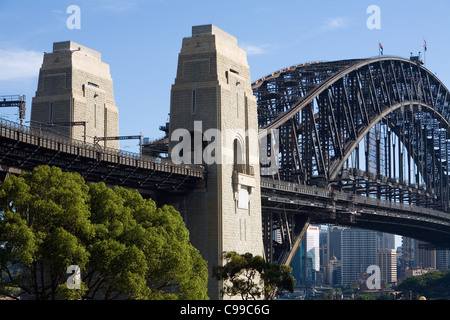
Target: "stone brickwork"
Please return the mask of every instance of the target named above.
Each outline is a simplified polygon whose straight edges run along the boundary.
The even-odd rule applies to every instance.
[[[110,137],[119,135],[119,126],[118,109],[115,104],[112,80],[109,65],[101,61],[101,53],[71,41],[54,43],[53,52],[45,54],[39,77],[38,88],[32,102],[31,117],[31,126],[40,127],[44,130],[77,140],[84,141],[84,126],[58,126],[48,127],[49,124],[54,123],[86,121],[86,142],[94,143],[94,137]],[[119,149],[119,140],[100,142],[100,145]]]
[[[177,75],[171,92],[170,127],[169,138],[176,129],[185,129],[191,132],[192,140],[210,129],[220,129],[220,150],[216,150],[217,161],[207,165],[208,177],[203,187],[195,190],[176,207],[182,212],[194,246],[199,249],[204,259],[208,261],[210,275],[213,267],[222,265],[221,253],[227,251],[242,253],[250,252],[255,255],[263,255],[259,170],[257,106],[251,87],[250,70],[248,65],[245,51],[239,47],[236,38],[213,25],[192,27],[192,37],[184,39],[179,57]],[[210,299],[220,299],[221,283],[210,277],[208,291]],[[171,141],[169,151],[173,150],[180,141]],[[210,141],[203,141],[203,151]],[[197,124],[201,123],[201,132]]]

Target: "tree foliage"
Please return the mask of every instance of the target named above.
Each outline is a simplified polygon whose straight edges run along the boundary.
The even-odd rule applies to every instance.
[[[443,272],[435,271],[428,272],[422,275],[418,276],[409,277],[404,280],[397,286],[397,290],[407,293],[411,292],[417,296],[424,296],[428,298],[450,297],[450,270],[448,270]]]
[[[78,173],[66,173],[55,167],[41,166],[32,172],[10,177],[0,184],[0,294],[14,298],[25,297],[37,299],[206,299],[207,271],[206,263],[189,241],[189,234],[179,213],[171,206],[156,207],[154,201],[144,198],[135,190],[130,190],[119,187],[109,188],[103,183],[86,184]],[[66,283],[69,276],[66,272],[69,265],[78,265],[81,270],[81,288],[77,290],[69,289]]]
[[[273,298],[282,290],[293,292],[293,288],[295,281],[291,274],[292,270],[289,266],[267,262],[260,256],[253,256],[251,253],[239,254],[235,252],[225,252],[223,256],[225,261],[225,265],[214,268],[213,275],[219,280],[224,280],[224,284],[222,294],[230,296],[239,296],[244,300],[253,300],[263,298],[268,300]]]

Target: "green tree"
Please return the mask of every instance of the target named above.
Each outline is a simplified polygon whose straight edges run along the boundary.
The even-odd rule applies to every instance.
[[[156,207],[154,201],[144,198],[135,190],[130,190],[119,187],[109,188],[103,183],[86,184],[78,173],[64,173],[57,167],[40,166],[30,173],[10,177],[0,184],[0,294],[15,298],[25,295],[37,299],[206,299],[207,271],[206,263],[189,241],[189,234],[179,213],[170,206]],[[70,265],[78,265],[81,270],[81,286],[79,290],[69,289],[66,284],[69,275],[65,272]]]
[[[322,299],[325,300],[334,300],[335,296],[334,289],[333,291],[332,289],[327,291],[323,294]]]
[[[375,297],[373,295],[369,294],[363,294],[358,296],[354,299],[357,300],[375,300]]]
[[[340,300],[341,298],[342,292],[339,288],[337,289],[331,289],[331,288],[323,294],[322,299],[325,300]]]
[[[292,292],[295,281],[291,274],[292,270],[289,266],[267,262],[260,256],[253,256],[251,253],[239,254],[235,252],[224,252],[224,258],[225,262],[224,266],[215,267],[213,271],[213,276],[220,280],[224,280],[222,295],[239,296],[244,300],[252,300],[262,298],[269,300],[274,298],[281,290],[286,290]]]
[[[397,286],[397,290],[402,291],[406,294],[408,294],[408,292],[412,292],[415,296],[420,296],[422,295],[428,298],[435,298],[446,297],[450,296],[450,270],[441,272],[437,271],[429,272],[419,276],[410,277],[404,280]]]

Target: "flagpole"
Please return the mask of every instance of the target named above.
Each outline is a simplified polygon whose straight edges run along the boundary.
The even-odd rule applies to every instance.
[[[424,38],[424,65],[426,68],[426,56],[427,46],[426,41]]]

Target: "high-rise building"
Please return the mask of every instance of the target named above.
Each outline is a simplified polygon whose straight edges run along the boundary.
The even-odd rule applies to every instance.
[[[398,273],[398,278],[403,279],[411,275],[411,270],[415,270],[416,275],[419,271],[418,270],[447,270],[446,265],[450,267],[447,256],[445,255],[445,251],[441,252],[442,251],[429,246],[425,243],[411,238],[402,237],[402,255],[400,262]]]
[[[395,249],[395,235],[391,234],[373,231],[369,231],[350,228],[337,226],[328,226],[327,231],[326,243],[327,249],[327,261],[325,265],[325,274],[327,283],[334,284],[336,277],[331,278],[331,273],[335,271],[329,269],[331,265],[337,265],[337,261],[342,262],[342,271],[347,275],[342,279],[348,284],[356,280],[361,272],[366,272],[369,265],[376,264],[377,250],[382,249]],[[364,252],[362,255],[354,252]],[[345,232],[345,240],[342,239]],[[371,262],[363,262],[364,259]],[[339,264],[339,270],[341,270],[341,264]],[[345,243],[346,247],[341,247]],[[368,241],[370,237],[370,246]],[[353,240],[354,244],[351,244]]]
[[[328,277],[327,273],[329,263],[328,250],[328,226],[324,225],[321,225],[320,228],[319,242],[320,258],[320,268],[318,284],[322,284],[326,282],[327,282]]]
[[[378,249],[396,249],[395,246],[395,235],[393,234],[385,233],[381,232],[377,232],[377,239],[378,243],[377,245]]]
[[[115,104],[112,80],[109,65],[101,61],[101,53],[71,41],[53,43],[53,52],[44,54],[43,64],[40,70],[37,92],[32,101],[31,116],[31,126],[46,131],[65,137],[82,141],[93,143],[95,137],[116,137],[119,133],[119,124],[118,109]],[[101,141],[100,145],[119,149],[119,140]]]
[[[417,255],[417,267],[424,269],[437,269],[436,250],[437,249],[428,247],[425,243],[424,243],[420,241],[418,242]]]
[[[342,264],[340,260],[333,256],[330,260],[328,264],[327,271],[327,280],[328,284],[333,286],[337,285],[341,285],[341,272]]]
[[[392,249],[379,249],[377,253],[377,264],[380,269],[381,273],[381,280],[387,283],[395,283],[397,280],[397,257],[396,250]]]
[[[416,267],[417,261],[417,241],[413,239],[405,237],[402,237],[402,266],[405,268],[409,268]]]
[[[307,241],[307,257],[312,260],[311,261],[311,266],[314,271],[319,271],[320,269],[320,231],[319,226],[309,226],[306,233]]]
[[[345,228],[337,226],[332,226],[328,228],[328,236],[327,240],[328,252],[328,259],[331,259],[331,257],[335,257],[337,260],[341,260],[341,240],[342,232]]]
[[[308,228],[294,256],[290,265],[293,269],[292,274],[296,281],[296,286],[301,286],[310,283],[317,283],[320,270],[320,226],[311,225]]]
[[[440,271],[444,271],[450,269],[450,250],[437,250],[437,269]]]
[[[326,229],[326,239],[323,241],[326,241],[326,254],[324,258],[323,264],[325,267],[324,274],[326,283],[332,285],[341,285],[341,236],[343,227],[335,226],[328,226]],[[339,273],[337,276],[337,272]]]
[[[377,253],[377,236],[376,232],[372,231],[351,228],[342,230],[341,246],[342,276],[342,285],[349,285],[358,280],[358,276],[362,273],[365,273],[370,265],[376,265]]]
[[[297,287],[301,287],[305,285],[306,283],[306,244],[305,237],[303,237],[290,264],[290,266],[292,269],[292,275],[294,278],[296,282],[295,286]]]

